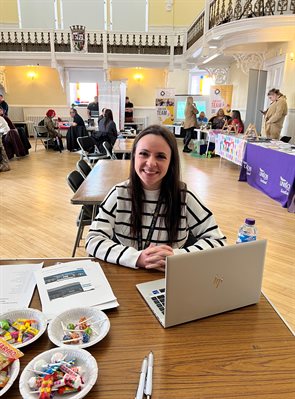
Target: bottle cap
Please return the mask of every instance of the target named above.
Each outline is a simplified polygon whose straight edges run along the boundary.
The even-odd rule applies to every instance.
[[[245,221],[246,224],[251,225],[255,225],[255,219],[251,218],[246,218]]]

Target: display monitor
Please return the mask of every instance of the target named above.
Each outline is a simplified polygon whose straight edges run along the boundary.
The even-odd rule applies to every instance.
[[[175,122],[182,122],[185,118],[185,117],[184,113],[186,104],[186,100],[189,95],[176,95],[175,98],[175,108],[174,112],[175,118]],[[204,112],[207,117],[207,118],[211,115],[208,115],[209,111],[209,96],[197,95],[193,95],[194,102],[199,112]]]

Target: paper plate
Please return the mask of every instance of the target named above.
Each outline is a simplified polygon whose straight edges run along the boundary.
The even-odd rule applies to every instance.
[[[45,331],[47,327],[47,320],[44,314],[40,311],[36,309],[30,308],[27,308],[23,309],[18,309],[11,311],[5,313],[0,315],[0,320],[7,319],[14,320],[14,321],[19,318],[26,319],[32,319],[37,320],[39,333],[30,340],[23,343],[17,343],[11,344],[16,348],[21,348],[31,344],[32,343],[38,339]]]
[[[103,339],[108,333],[110,328],[110,322],[108,318],[105,313],[97,308],[93,307],[83,307],[79,308],[75,308],[61,313],[51,320],[48,326],[48,335],[51,342],[58,346],[62,346],[80,348],[86,348],[91,346],[97,343]],[[93,317],[88,322],[93,330],[93,332],[88,343],[78,344],[66,344],[62,342],[65,333],[63,329],[62,322],[65,327],[70,323],[77,323],[81,317],[86,317],[86,319]],[[102,323],[94,323],[100,321]],[[95,330],[97,333],[96,335]]]
[[[20,363],[19,359],[18,359],[14,361],[9,368],[10,377],[8,382],[7,383],[4,388],[0,389],[0,397],[4,395],[10,388],[12,386],[18,375],[20,370]]]
[[[50,363],[51,357],[56,353],[61,353],[68,356],[64,360],[76,359],[75,365],[83,368],[83,377],[85,381],[84,387],[79,392],[63,395],[54,394],[54,398],[78,399],[84,398],[92,388],[96,382],[98,375],[98,368],[96,360],[90,353],[85,350],[74,347],[63,347],[61,348],[55,348],[42,353],[34,358],[25,368],[20,376],[19,387],[21,395],[25,399],[37,399],[38,394],[30,393],[31,389],[28,384],[29,379],[36,375],[33,371],[35,362],[41,359],[45,361],[45,363]]]

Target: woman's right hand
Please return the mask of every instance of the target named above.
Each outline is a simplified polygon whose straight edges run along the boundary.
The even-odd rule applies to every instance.
[[[136,266],[141,268],[150,269],[157,269],[163,271],[165,270],[165,265],[166,257],[168,256],[172,256],[173,254],[173,250],[170,246],[166,245],[162,245],[156,246],[152,243],[149,247],[142,251],[137,261]]]

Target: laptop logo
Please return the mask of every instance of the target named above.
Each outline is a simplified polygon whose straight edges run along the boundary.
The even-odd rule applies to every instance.
[[[217,275],[216,275],[213,281],[213,285],[214,284],[217,289],[222,282],[223,282],[223,278]]]

